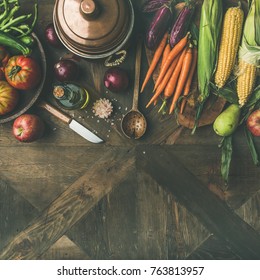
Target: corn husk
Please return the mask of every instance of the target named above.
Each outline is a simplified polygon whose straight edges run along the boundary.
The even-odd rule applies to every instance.
[[[217,57],[218,49],[218,44],[221,31],[223,12],[222,0],[204,0],[201,9],[200,24],[199,31],[198,54],[197,73],[198,71],[198,87],[199,91],[198,102],[196,110],[195,121],[193,129],[191,134],[194,134],[198,124],[205,102],[209,96],[210,92],[210,83],[214,73],[216,66]]]
[[[210,82],[212,78],[216,65],[216,61],[218,50],[218,46],[219,38],[221,30],[223,13],[222,0],[204,0],[201,10],[200,27],[199,39],[198,50],[198,85],[200,93],[198,101],[202,103],[206,100],[209,95],[210,89]]]
[[[260,1],[258,0],[252,0],[251,3],[250,7],[249,12],[246,18],[244,27],[241,45],[239,51],[239,59],[241,59],[250,64],[252,64],[259,68],[260,64]]]

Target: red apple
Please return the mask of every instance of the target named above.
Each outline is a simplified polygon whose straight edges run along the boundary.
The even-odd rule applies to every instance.
[[[260,136],[260,109],[256,109],[258,110],[253,111],[249,116],[247,120],[247,127],[251,133],[255,136]]]
[[[15,108],[17,104],[19,99],[19,95],[17,91],[10,85],[5,81],[0,81],[0,116],[3,115],[4,115],[10,112]]]
[[[22,142],[32,142],[41,138],[44,132],[45,127],[44,123],[41,118],[36,115],[32,114],[23,114],[16,119],[13,124],[13,133],[16,139],[17,139]]]

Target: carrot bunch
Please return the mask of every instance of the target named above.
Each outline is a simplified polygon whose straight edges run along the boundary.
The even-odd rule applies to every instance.
[[[156,104],[160,96],[163,101],[161,106],[159,112],[164,109],[170,100],[169,114],[173,113],[178,103],[178,101],[181,95],[186,96],[190,93],[192,79],[196,68],[197,60],[197,50],[190,42],[190,33],[188,32],[185,37],[180,40],[173,48],[170,48],[168,40],[168,34],[165,34],[154,54],[153,58],[148,70],[141,89],[141,93],[151,77],[159,62],[161,59],[161,64],[158,77],[154,86],[154,93],[149,102],[147,103],[146,108],[152,104]],[[184,97],[180,106],[180,112],[182,113],[185,106],[186,100]]]

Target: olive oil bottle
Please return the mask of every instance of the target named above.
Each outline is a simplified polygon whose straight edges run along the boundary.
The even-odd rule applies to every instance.
[[[86,107],[89,101],[89,95],[88,91],[84,88],[76,84],[72,83],[61,83],[63,84],[55,85],[53,91],[53,95],[59,105],[63,108],[69,110],[82,109]]]

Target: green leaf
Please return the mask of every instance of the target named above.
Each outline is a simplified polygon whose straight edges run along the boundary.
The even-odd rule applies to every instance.
[[[254,90],[245,106],[248,107],[250,107],[256,104],[260,99],[260,85],[258,85]]]
[[[228,183],[229,174],[233,148],[232,147],[232,135],[224,137],[221,143],[221,173],[223,180],[224,178],[225,183]]]
[[[257,152],[255,146],[253,139],[253,137],[249,130],[248,130],[246,126],[245,125],[245,130],[244,130],[245,132],[248,145],[252,158],[253,161],[256,166],[259,166],[259,160]]]
[[[212,89],[214,94],[218,96],[220,96],[226,99],[229,103],[234,104],[238,104],[238,99],[236,91],[230,87],[217,88],[214,83],[210,83],[210,85]]]
[[[260,27],[259,29],[260,23],[260,1],[258,0],[255,5],[256,5],[255,16],[255,40],[258,46],[259,44],[260,46]]]
[[[199,29],[193,21],[191,24],[190,30],[192,39],[192,40],[195,46],[198,46],[199,36]]]

